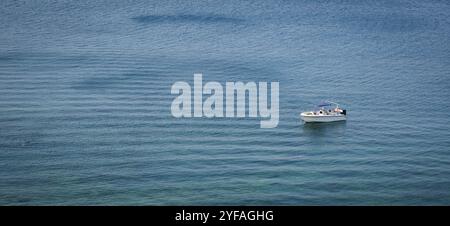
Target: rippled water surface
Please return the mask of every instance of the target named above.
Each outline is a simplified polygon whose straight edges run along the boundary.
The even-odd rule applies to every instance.
[[[268,205],[443,204],[450,205],[450,4],[444,1],[156,1],[18,1],[2,0],[0,7],[0,205],[72,205],[119,204],[150,205],[261,204]],[[280,123],[276,129],[259,129],[259,118],[173,118],[169,108],[174,97],[169,89],[175,81],[192,82],[194,72],[201,72],[205,82],[210,81],[280,81]],[[348,109],[348,122],[317,125],[303,125],[297,115],[323,99],[336,100]]]

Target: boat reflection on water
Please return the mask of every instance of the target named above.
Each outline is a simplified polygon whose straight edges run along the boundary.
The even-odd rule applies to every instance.
[[[336,121],[338,122],[320,123],[303,123],[303,129],[304,135],[309,136],[319,137],[330,136],[336,137],[341,136],[345,133],[346,125],[346,121]]]

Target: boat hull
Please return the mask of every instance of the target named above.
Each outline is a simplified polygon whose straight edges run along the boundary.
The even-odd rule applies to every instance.
[[[346,120],[346,116],[344,115],[331,116],[317,115],[300,115],[300,118],[305,122],[329,122],[344,121]]]

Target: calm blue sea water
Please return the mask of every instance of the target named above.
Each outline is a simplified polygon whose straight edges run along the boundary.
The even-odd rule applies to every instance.
[[[0,205],[95,205],[99,204],[166,205],[236,204],[241,205],[349,205],[362,204],[411,205],[450,204],[450,4],[446,1],[211,1],[22,1],[3,0],[0,4]],[[207,118],[176,119],[171,116],[170,106],[174,96],[170,94],[170,86],[177,81],[192,82],[194,71],[203,73],[204,81],[280,81],[280,123],[276,129],[259,129],[259,119]],[[338,101],[349,110],[348,122],[323,125],[303,125],[297,115],[325,99]]]

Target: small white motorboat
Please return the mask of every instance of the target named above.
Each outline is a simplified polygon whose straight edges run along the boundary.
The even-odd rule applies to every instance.
[[[345,121],[346,119],[346,110],[339,107],[339,104],[333,102],[327,101],[325,101],[317,105],[318,109],[313,111],[303,112],[300,114],[300,118],[305,122],[326,122]]]

